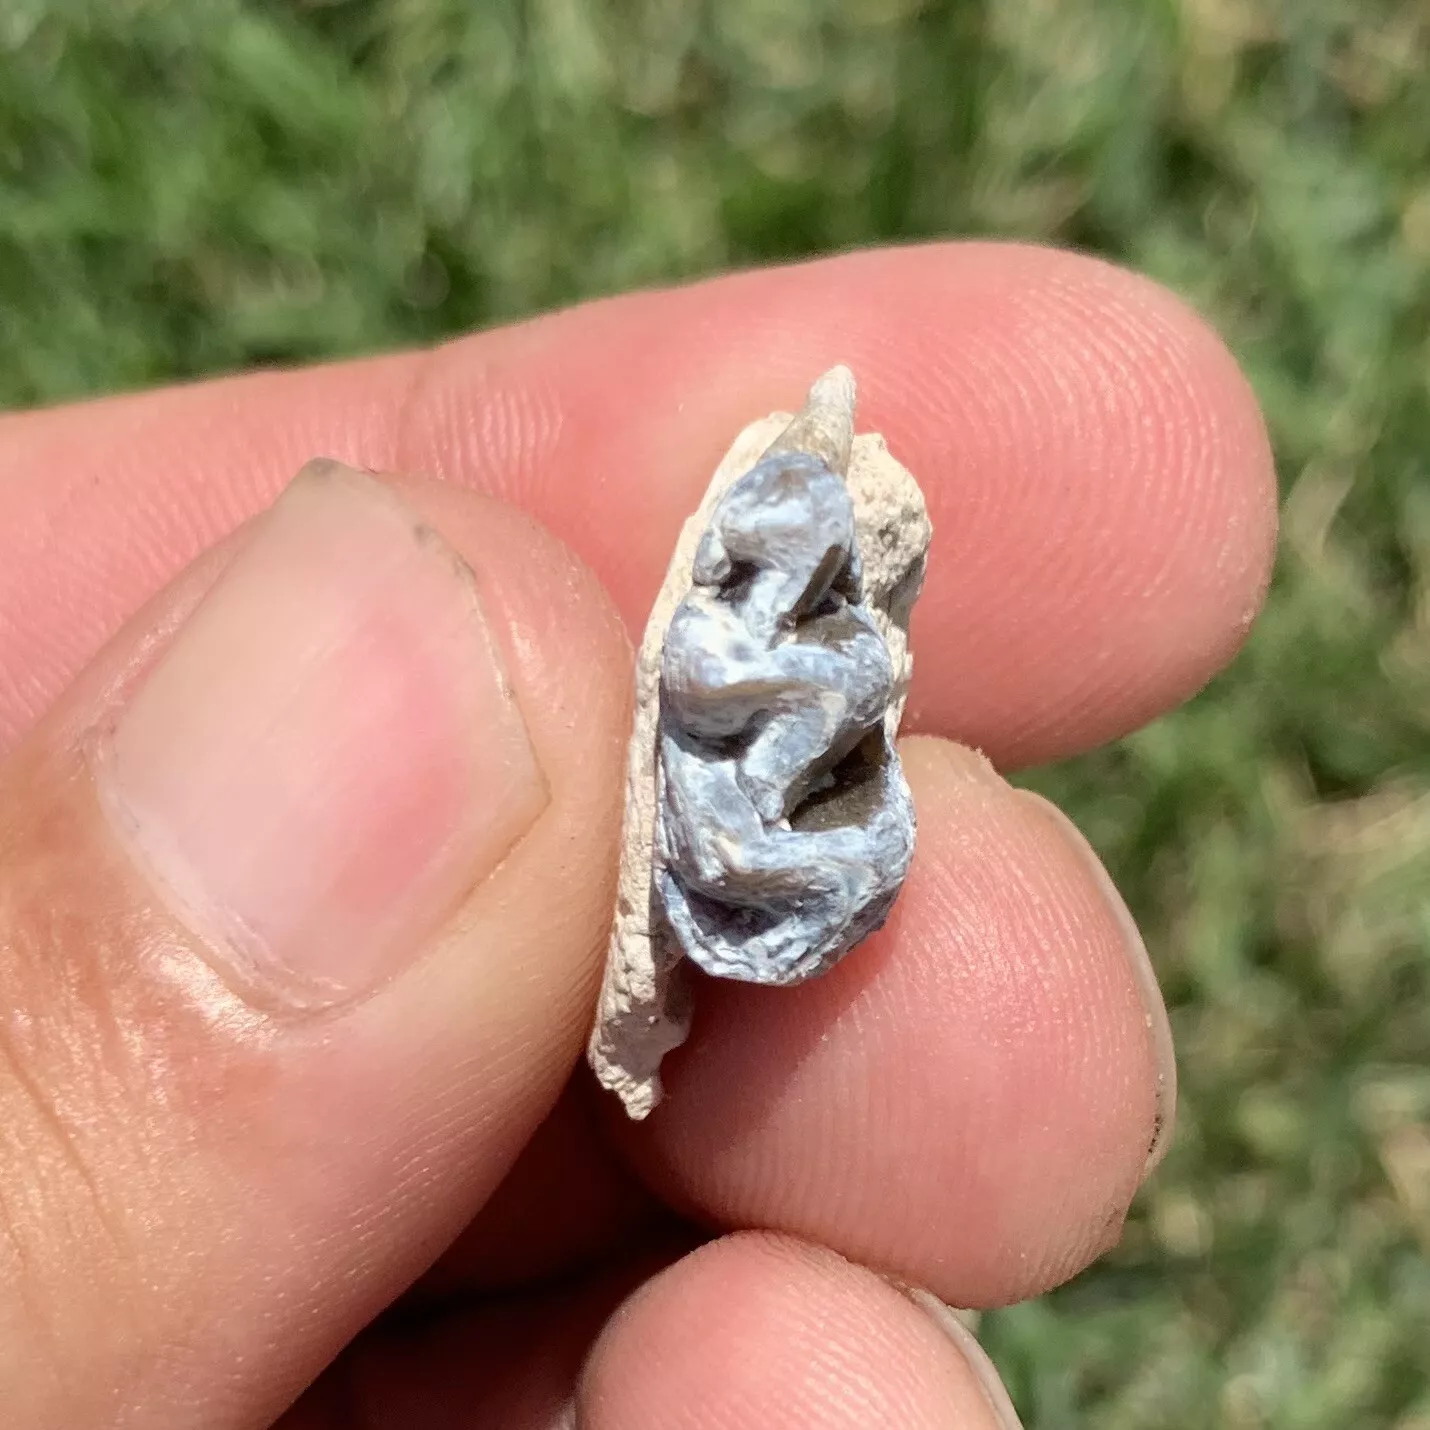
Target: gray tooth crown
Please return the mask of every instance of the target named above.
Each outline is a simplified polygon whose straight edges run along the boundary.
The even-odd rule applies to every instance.
[[[684,955],[711,975],[764,984],[793,984],[822,972],[882,922],[907,872],[914,844],[913,805],[885,719],[895,684],[889,648],[864,600],[853,504],[842,477],[815,453],[789,449],[766,454],[720,501],[696,552],[691,590],[676,610],[665,635],[661,667],[655,894]]]

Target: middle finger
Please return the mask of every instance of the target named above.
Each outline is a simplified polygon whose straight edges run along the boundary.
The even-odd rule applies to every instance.
[[[980,756],[946,742],[919,737],[902,747],[921,823],[919,853],[888,925],[826,977],[787,990],[701,980],[693,1039],[668,1060],[667,1098],[647,1123],[620,1134],[645,1176],[676,1205],[713,1227],[771,1227],[824,1243],[850,1258],[926,1286],[955,1305],[993,1305],[1033,1295],[1075,1273],[1115,1240],[1131,1198],[1163,1147],[1172,1112],[1175,1074],[1166,1014],[1141,941],[1110,881],[1071,824],[1042,800],[1009,787]]]
[[[902,751],[918,807],[920,843],[907,884],[887,926],[826,977],[792,990],[699,980],[693,1038],[665,1063],[667,1098],[647,1123],[632,1127],[583,1070],[502,1187],[423,1285],[427,1296],[494,1290],[588,1265],[669,1225],[667,1201],[710,1229],[762,1227],[794,1232],[969,1306],[1003,1303],[1036,1293],[1076,1272],[1116,1238],[1128,1203],[1166,1144],[1174,1108],[1175,1074],[1169,1026],[1145,948],[1107,875],[1070,822],[1045,802],[1009,787],[978,755],[946,742],[916,737]],[[661,1201],[637,1184],[605,1134],[609,1132]]]

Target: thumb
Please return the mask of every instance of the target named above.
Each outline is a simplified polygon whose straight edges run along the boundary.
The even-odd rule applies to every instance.
[[[0,1393],[7,1423],[32,1427],[220,1427],[266,1423],[461,1227],[497,1182],[558,1092],[585,1032],[611,891],[629,660],[624,636],[596,581],[552,538],[506,506],[441,487],[399,486],[318,462],[231,545],[200,562],[138,620],[0,771]]]

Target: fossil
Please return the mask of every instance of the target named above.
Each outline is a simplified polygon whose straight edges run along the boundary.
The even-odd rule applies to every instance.
[[[698,511],[685,525],[639,652],[618,899],[590,1060],[601,1082],[619,1094],[632,1117],[644,1117],[660,1099],[659,1062],[689,1031],[689,963],[714,976],[772,985],[792,985],[822,973],[883,922],[907,872],[914,842],[914,810],[894,745],[910,674],[907,622],[921,582],[930,529],[919,487],[876,435],[853,435],[854,381],[847,368],[836,368],[815,382],[803,411],[792,418],[777,414],[744,430],[720,466]]]

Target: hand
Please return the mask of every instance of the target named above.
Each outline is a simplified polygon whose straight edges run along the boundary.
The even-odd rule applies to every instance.
[[[1026,1298],[1070,1276],[1116,1239],[1129,1200],[1164,1146],[1174,1100],[1170,1034],[1145,952],[1109,881],[1067,820],[993,771],[1048,760],[1100,744],[1185,699],[1234,653],[1261,601],[1275,526],[1270,455],[1250,390],[1211,331],[1154,285],[1079,256],[969,244],[875,253],[602,303],[424,353],[236,379],[0,420],[0,1401],[20,1427],[475,1427],[764,1430],[1013,1424],[977,1348],[902,1282],[967,1307]],[[667,1104],[633,1128],[578,1073],[612,900],[631,651],[676,533],[729,439],[837,360],[860,376],[860,429],[878,429],[924,484],[936,529],[903,753],[921,820],[916,864],[888,926],[828,977],[793,991],[704,984],[692,1043],[671,1059]],[[446,482],[311,474],[277,494],[315,454]]]

